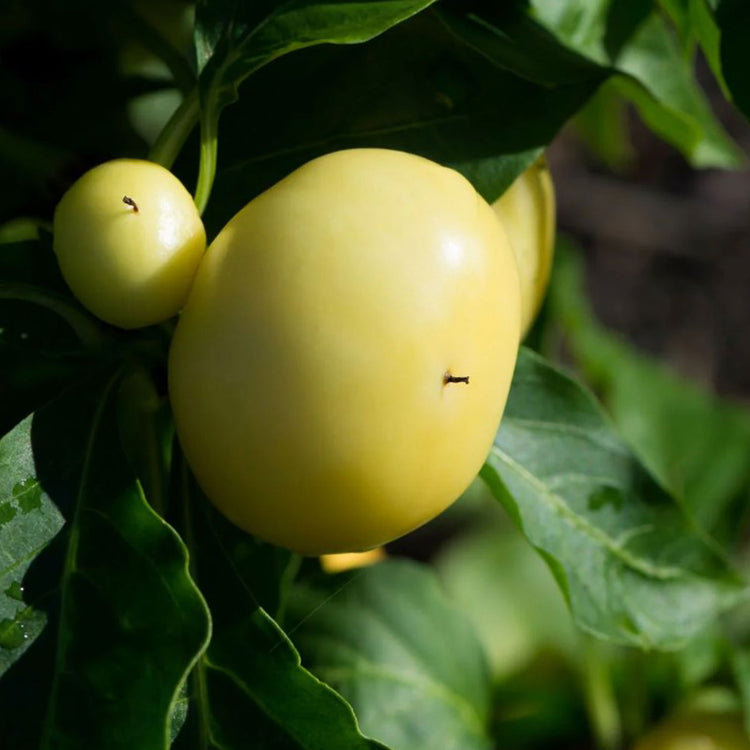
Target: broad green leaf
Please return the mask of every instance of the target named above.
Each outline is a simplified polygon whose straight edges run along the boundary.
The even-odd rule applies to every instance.
[[[413,563],[393,560],[350,574],[329,577],[314,584],[302,584],[294,590],[293,611],[300,624],[292,630],[305,661],[315,674],[337,689],[352,703],[364,733],[385,743],[394,750],[469,750],[492,747],[487,734],[490,708],[489,677],[484,654],[469,622],[450,606],[430,569]]]
[[[648,126],[656,133],[682,151],[695,167],[739,167],[743,161],[740,152],[713,113],[695,78],[691,62],[682,53],[671,31],[659,15],[653,14],[639,29],[632,39],[621,51],[615,62],[616,69],[628,75],[617,80],[624,96],[631,100]]]
[[[675,649],[682,645],[745,595],[746,590],[672,497],[657,483],[618,436],[589,392],[529,350],[521,350],[505,415],[482,475],[526,536],[549,563],[567,597],[574,618],[580,627],[602,638],[642,648]]]
[[[45,626],[47,618],[44,611],[35,607],[24,592],[24,578],[31,564],[58,532],[64,523],[63,516],[41,487],[36,471],[31,436],[32,418],[28,417],[0,440],[0,679],[14,661],[20,658]]]
[[[750,5],[744,0],[720,0],[715,18],[721,33],[720,48],[721,65],[724,79],[736,106],[744,113],[745,117],[750,118],[750,79],[747,74],[750,57],[747,41],[747,31],[750,26]]]
[[[168,747],[173,709],[186,674],[206,644],[211,622],[204,602],[188,573],[186,549],[177,535],[146,503],[121,450],[115,418],[113,393],[114,379],[102,390],[94,391],[90,410],[85,398],[67,399],[58,412],[41,419],[34,445],[40,482],[53,500],[63,496],[71,503],[63,568],[59,583],[61,597],[54,670],[41,748],[72,748],[91,747],[157,749]],[[53,443],[60,438],[59,427],[67,416],[72,424],[81,424],[81,410],[88,416],[83,429],[64,436],[68,443],[62,456]],[[60,463],[65,454],[77,456],[73,467]]]
[[[504,8],[499,5],[493,7],[482,3],[449,2],[438,7],[438,12],[445,25],[465,43],[493,64],[535,83],[548,87],[567,85],[584,81],[602,82],[609,70],[588,57],[583,51],[569,49],[553,32],[518,9]]]
[[[232,525],[217,513],[200,494],[187,488],[187,493],[193,496],[188,506],[185,535],[190,545],[194,573],[206,596],[213,618],[213,634],[207,652],[198,662],[191,676],[191,702],[186,723],[174,747],[225,750],[252,748],[256,750],[373,750],[380,746],[361,735],[351,708],[341,697],[301,666],[299,656],[292,643],[272,617],[282,607],[285,581],[290,572],[290,553],[261,543]]]
[[[289,52],[318,44],[354,44],[366,41],[427,7],[435,0],[294,0],[284,3],[261,3],[260,9],[251,3],[226,2],[220,3],[203,0],[198,3],[196,14],[196,43],[204,105],[218,110],[236,99],[238,86],[249,75],[267,63]]]
[[[745,410],[699,389],[632,349],[598,324],[586,300],[580,262],[568,246],[559,244],[556,269],[550,293],[550,306],[554,320],[561,326],[574,359],[601,396],[621,433],[653,473],[677,497],[682,499],[700,525],[712,533],[733,537],[737,534],[735,505],[745,502],[745,495],[750,489],[750,417]]]
[[[499,67],[451,32],[430,9],[364,45],[352,47],[318,47],[290,55],[259,71],[244,83],[242,98],[223,115],[217,178],[206,215],[210,233],[217,230],[253,197],[311,158],[340,148],[361,147],[393,148],[419,154],[458,169],[468,177],[487,200],[496,199],[549,142],[599,84],[596,75],[552,87],[528,81]],[[560,48],[545,35],[554,52]],[[555,58],[549,53],[549,67],[554,67]]]
[[[21,440],[20,451],[15,460],[34,470],[32,474],[42,491],[40,512],[43,508],[45,517],[59,517],[59,525],[65,524],[63,531],[52,538],[55,525],[48,525],[51,542],[36,549],[30,545],[25,551],[30,563],[20,583],[28,613],[35,612],[48,623],[20,659],[0,678],[0,747],[8,746],[18,750],[38,750],[55,666],[59,626],[60,582],[67,539],[66,531],[74,514],[77,482],[81,473],[85,456],[84,448],[96,400],[101,391],[101,377],[92,377],[77,389],[37,411],[30,420],[13,431],[11,440]],[[26,542],[32,546],[33,539],[27,536]]]

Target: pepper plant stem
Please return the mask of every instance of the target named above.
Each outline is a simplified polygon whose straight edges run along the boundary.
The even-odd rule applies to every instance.
[[[200,101],[199,90],[196,85],[185,97],[180,105],[172,115],[153,144],[149,154],[149,159],[167,168],[171,169],[181,149],[195,126],[199,121],[200,115]]]

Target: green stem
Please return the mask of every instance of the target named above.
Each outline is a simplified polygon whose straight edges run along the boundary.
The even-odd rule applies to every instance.
[[[194,198],[198,211],[202,215],[209,200],[216,172],[218,144],[217,132],[218,128],[218,121],[217,110],[213,107],[207,107],[201,117],[201,138],[199,174]]]
[[[621,743],[622,730],[620,713],[611,678],[610,665],[606,657],[603,644],[591,637],[587,637],[584,642],[583,684],[585,702],[596,744],[597,750],[617,750]]]
[[[195,126],[199,122],[200,114],[200,103],[199,90],[196,85],[185,97],[166,124],[150,150],[149,159],[167,168],[171,169],[181,149]]]
[[[82,343],[89,348],[95,348],[101,346],[106,337],[103,330],[93,317],[89,315],[70,302],[63,296],[49,290],[27,284],[10,282],[0,284],[0,299],[10,299],[33,303],[45,307],[60,316],[73,330]]]

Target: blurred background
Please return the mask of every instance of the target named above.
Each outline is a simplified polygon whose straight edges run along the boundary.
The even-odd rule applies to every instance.
[[[548,156],[557,187],[559,230],[575,239],[584,252],[587,290],[597,317],[604,325],[693,382],[728,397],[747,403],[750,398],[750,251],[750,171],[694,170],[675,149],[656,137],[631,110],[613,97],[607,85],[551,146]],[[698,76],[718,117],[746,155],[750,153],[750,129],[746,120],[728,104],[701,61]],[[606,140],[590,126],[592,120],[609,117],[614,130]]]

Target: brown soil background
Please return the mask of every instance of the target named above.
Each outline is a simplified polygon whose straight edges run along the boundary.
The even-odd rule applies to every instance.
[[[609,328],[624,336],[642,351],[661,360],[691,380],[734,400],[750,404],[750,169],[694,171],[677,151],[657,138],[631,113],[629,121],[634,157],[624,174],[614,174],[588,152],[570,128],[562,133],[547,152],[557,189],[559,231],[574,237],[584,249],[587,272],[587,290],[598,319]],[[712,103],[724,125],[745,153],[750,155],[750,126],[703,77]]]

